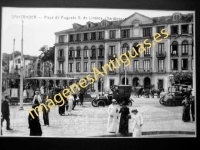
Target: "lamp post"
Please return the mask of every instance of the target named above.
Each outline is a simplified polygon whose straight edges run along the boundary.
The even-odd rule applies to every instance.
[[[169,77],[171,84],[171,97],[172,95],[172,84],[173,78],[173,74],[170,74]]]
[[[126,84],[126,69],[124,64],[125,77],[125,86]]]
[[[101,96],[103,96],[103,81],[104,83],[103,78],[100,79],[101,83]]]

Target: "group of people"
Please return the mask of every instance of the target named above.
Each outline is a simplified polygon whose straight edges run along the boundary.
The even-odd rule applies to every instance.
[[[190,113],[192,117],[192,121],[195,121],[195,113],[194,100],[194,96],[190,95],[186,95],[185,98],[186,99],[182,101],[183,106],[182,119],[183,122],[187,122],[191,121],[191,120]],[[191,114],[190,112],[191,110]]]
[[[122,106],[119,106],[117,103],[116,99],[114,99],[113,98],[111,106],[110,104],[107,111],[109,116],[108,118],[107,131],[107,132],[114,133],[121,133],[123,136],[127,136],[129,132],[129,119],[132,119],[133,123],[131,127],[132,133],[133,133],[132,136],[135,137],[140,137],[141,135],[141,128],[143,124],[143,118],[141,114],[139,113],[137,109],[135,109],[131,110],[131,113],[124,100],[122,103]]]

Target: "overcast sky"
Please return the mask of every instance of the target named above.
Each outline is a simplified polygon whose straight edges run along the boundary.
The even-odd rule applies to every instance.
[[[82,9],[70,8],[21,8],[17,7],[15,8],[7,7],[3,7],[2,14],[2,31],[1,40],[2,46],[1,48],[2,52],[11,53],[13,52],[13,40],[15,37],[15,50],[21,51],[22,27],[22,20],[24,21],[23,26],[23,40],[24,38],[23,50],[24,54],[32,55],[33,56],[37,56],[41,53],[39,50],[43,45],[47,45],[51,48],[55,42],[55,37],[54,33],[59,31],[64,30],[71,28],[73,23],[78,23],[84,25],[89,21],[94,22],[99,22],[104,19],[111,21],[114,17],[124,19],[136,12],[137,12],[149,17],[155,17],[171,15],[175,12],[179,12],[184,14],[187,13],[193,13],[190,11],[165,11],[147,10],[125,9],[90,9],[86,8]],[[33,19],[23,19],[20,17],[24,15],[29,16],[33,16]],[[96,17],[96,20],[91,18]]]

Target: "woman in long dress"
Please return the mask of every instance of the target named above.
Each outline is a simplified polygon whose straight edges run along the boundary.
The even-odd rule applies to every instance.
[[[189,97],[185,96],[185,100],[182,101],[183,107],[182,117],[182,121],[187,122],[191,121],[190,120],[190,104]]]
[[[138,109],[134,109],[133,111],[132,109],[133,116],[132,114],[133,126],[133,132],[132,137],[141,137],[142,133],[141,135],[141,130],[143,123],[143,118],[141,114],[136,110]]]
[[[129,109],[126,105],[125,100],[123,103],[122,101],[122,106],[119,112],[120,114],[121,112],[119,127],[119,133],[124,134],[122,135],[127,135],[129,130],[128,126],[130,117],[129,113],[130,115]]]
[[[72,92],[70,96],[68,99],[68,108],[67,112],[68,114],[66,115],[71,115],[71,113],[73,106],[74,97],[72,96]]]
[[[107,132],[114,133],[118,132],[117,131],[117,124],[119,113],[118,106],[116,104],[116,100],[114,99],[113,98],[112,103],[113,104],[109,105],[107,112],[109,114],[107,128]]]

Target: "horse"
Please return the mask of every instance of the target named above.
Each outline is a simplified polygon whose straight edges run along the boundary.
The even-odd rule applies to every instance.
[[[154,97],[154,95],[156,92],[158,97],[159,97],[161,92],[165,90],[162,88],[158,89],[152,89],[151,92],[150,92],[153,97]]]
[[[144,88],[140,87],[135,87],[133,91],[134,91],[135,94],[138,98],[142,96],[144,91]]]

